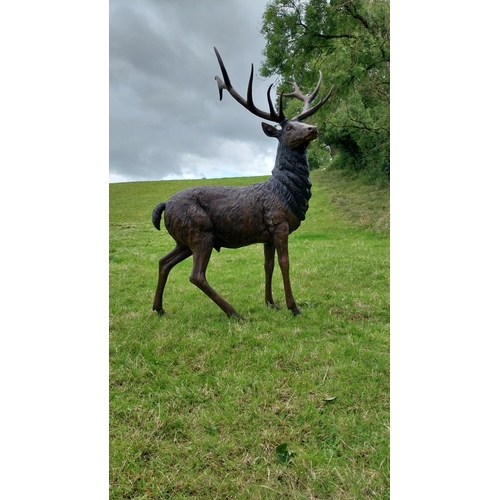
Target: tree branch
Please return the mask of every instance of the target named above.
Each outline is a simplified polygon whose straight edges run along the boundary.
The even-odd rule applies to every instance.
[[[366,123],[352,117],[349,111],[348,106],[344,103],[345,110],[347,115],[350,120],[358,125],[351,124],[342,126],[340,125],[330,124],[334,127],[339,128],[353,128],[370,131],[375,131],[382,130],[386,132],[386,133],[390,135],[390,129],[386,127],[382,126],[368,126]]]
[[[360,122],[358,123],[362,123],[363,126],[356,125],[352,124],[340,125],[330,123],[329,125],[335,128],[353,128],[363,130],[371,131],[375,131],[382,130],[390,134],[390,129],[387,128],[382,126],[376,127],[367,127],[365,123]]]
[[[361,16],[357,11],[355,7],[352,3],[346,3],[345,5],[345,9],[350,16],[360,21],[368,31],[372,32],[371,26],[369,25],[368,21]]]
[[[326,39],[338,39],[345,38],[358,39],[358,37],[354,35],[345,34],[337,35],[328,35],[316,33],[314,34],[309,34],[309,36]]]

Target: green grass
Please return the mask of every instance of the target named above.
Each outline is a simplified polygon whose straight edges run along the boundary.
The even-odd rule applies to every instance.
[[[189,280],[192,258],[173,268],[164,295],[165,316],[160,317],[151,310],[156,281],[158,259],[174,246],[164,227],[159,233],[150,222],[152,207],[180,189],[195,184],[248,184],[265,178],[147,182],[110,184],[110,499],[227,499],[231,498],[266,499],[333,499],[389,498],[389,274],[388,189],[378,189],[334,172],[312,172],[313,196],[306,220],[290,238],[291,279],[294,295],[304,314],[295,317],[286,309],[279,265],[275,269],[273,292],[282,309],[277,311],[264,307],[263,245],[214,252],[206,274],[210,284],[246,318],[246,323],[229,318]]]

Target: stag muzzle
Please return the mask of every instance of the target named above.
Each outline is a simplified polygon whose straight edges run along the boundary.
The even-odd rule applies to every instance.
[[[316,139],[318,135],[318,127],[294,120],[283,123],[283,131],[285,143],[292,149],[297,147],[304,143],[308,143]]]
[[[306,139],[306,140],[310,141],[315,140],[318,136],[318,131],[317,127],[313,126],[308,126],[308,133]]]

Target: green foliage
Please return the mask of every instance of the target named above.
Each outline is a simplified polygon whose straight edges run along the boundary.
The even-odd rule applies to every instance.
[[[160,233],[151,224],[151,208],[175,192],[191,185],[222,184],[243,185],[263,178],[143,182],[110,185],[109,281],[110,329],[110,411],[110,499],[255,498],[278,499],[334,498],[342,500],[365,498],[389,499],[389,270],[388,191],[346,176],[343,172],[318,170],[312,172],[313,194],[306,220],[290,238],[291,277],[293,290],[303,314],[294,318],[286,308],[280,271],[277,265],[273,282],[274,295],[282,310],[264,307],[263,245],[213,252],[207,275],[210,284],[245,316],[246,322],[228,319],[212,301],[188,281],[193,259],[187,259],[172,270],[164,293],[165,316],[160,317],[151,310],[158,269],[158,259],[173,247],[173,241],[163,227]]]
[[[282,463],[287,463],[291,461],[295,455],[295,453],[288,450],[288,446],[287,443],[281,443],[283,444],[277,446],[276,449],[276,453],[278,461]]]
[[[265,61],[261,70],[262,76],[279,75],[283,83],[282,89],[288,91],[287,81],[294,81],[303,89],[313,89],[317,80],[319,70],[323,71],[323,95],[330,86],[334,84],[334,92],[328,103],[312,118],[320,129],[319,145],[311,151],[311,168],[316,168],[325,161],[315,161],[320,151],[333,157],[332,167],[365,173],[369,179],[388,179],[390,174],[389,159],[389,108],[390,70],[389,0],[271,0],[263,16],[262,34],[266,37]],[[301,104],[293,100],[285,100],[285,105],[290,114],[297,114]]]

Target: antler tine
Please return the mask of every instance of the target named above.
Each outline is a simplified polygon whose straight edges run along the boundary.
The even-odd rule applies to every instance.
[[[229,77],[221,57],[217,49],[213,47],[221,69],[224,81],[222,81],[220,77],[215,76],[218,85],[220,100],[222,100],[223,90],[227,90],[233,98],[253,114],[267,120],[279,123],[283,121],[284,117],[280,100],[280,112],[278,116],[272,104],[270,97],[270,92],[272,85],[269,88],[267,94],[270,111],[267,113],[257,108],[254,103],[252,95],[253,69],[253,64],[251,65],[251,69],[247,92],[247,98],[246,100],[240,95],[236,91],[231,84]]]
[[[287,82],[294,86],[294,92],[283,94],[286,97],[294,97],[304,102],[304,106],[302,112],[298,115],[291,119],[294,121],[300,121],[308,117],[313,115],[320,107],[324,105],[331,95],[334,87],[332,86],[326,97],[322,98],[319,103],[314,106],[315,107],[310,108],[311,103],[315,98],[318,93],[322,83],[322,73],[323,72],[319,71],[319,79],[315,89],[310,95],[304,96],[301,92],[296,84],[292,82]]]
[[[295,97],[300,100],[304,102],[309,110],[309,106],[316,96],[321,86],[323,79],[323,75],[320,69],[319,75],[319,79],[315,89],[314,89],[312,93],[306,96],[300,91],[296,83],[292,82],[287,82],[294,87],[294,91],[283,95],[286,97]],[[305,106],[304,109],[305,112]]]
[[[280,93],[279,106],[279,113],[277,116],[274,109],[270,95],[271,89],[273,85],[271,84],[268,89],[267,93],[267,97],[268,103],[271,113],[273,113],[276,118],[274,121],[281,124],[286,118],[284,114],[283,107],[283,92]]]
[[[330,97],[333,91],[334,87],[335,86],[332,86],[329,91],[327,95],[323,98],[313,107],[309,109],[304,111],[299,115],[298,115],[291,120],[297,121],[300,121],[305,119],[311,116],[325,104]]]
[[[294,87],[294,92],[288,93],[283,93],[284,97],[296,97],[296,98],[305,102],[306,97],[301,93],[297,85],[293,82],[286,82],[288,83]]]
[[[322,73],[323,72],[319,71],[320,77],[319,75],[319,80],[315,89],[310,95],[304,96],[301,92],[297,85],[293,82],[289,82],[294,88],[294,92],[290,93],[284,94],[285,97],[294,97],[304,102],[303,112],[307,111],[310,107],[311,102],[313,101],[317,94],[321,86],[322,80]]]
[[[320,69],[319,72],[319,79],[316,87],[309,97],[311,102],[312,102],[318,93],[320,88],[322,84],[322,73]]]

